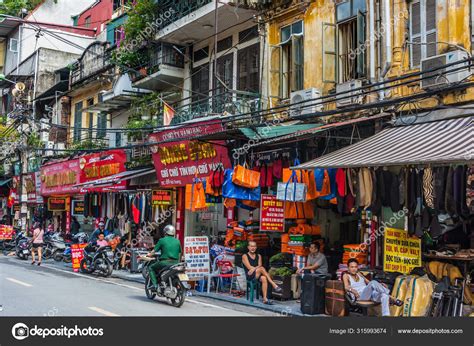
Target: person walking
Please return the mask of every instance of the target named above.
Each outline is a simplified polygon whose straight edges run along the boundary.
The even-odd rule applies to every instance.
[[[32,242],[32,251],[31,249],[32,256],[32,260],[31,264],[34,265],[36,261],[35,260],[35,252],[37,249],[38,255],[38,266],[42,265],[41,264],[42,258],[42,249],[44,241],[44,239],[43,241],[44,231],[40,224],[41,223],[36,222],[34,226]]]

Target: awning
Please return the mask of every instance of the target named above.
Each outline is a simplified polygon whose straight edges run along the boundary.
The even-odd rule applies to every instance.
[[[282,136],[312,129],[319,127],[324,124],[309,124],[287,125],[283,125],[259,127],[254,129],[250,128],[241,128],[240,131],[246,136],[250,139],[268,139]]]
[[[104,187],[111,186],[120,182],[141,176],[149,174],[156,170],[153,168],[146,168],[142,169],[135,170],[122,172],[117,174],[91,181],[74,185],[74,187],[88,188],[99,187]]]
[[[395,127],[386,129],[371,137],[349,146],[292,168],[297,169],[330,168],[361,167],[392,166],[415,164],[428,164],[432,163],[441,164],[474,162],[474,116],[413,125]]]

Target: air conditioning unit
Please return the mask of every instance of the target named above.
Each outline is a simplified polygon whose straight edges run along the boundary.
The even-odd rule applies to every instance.
[[[336,107],[341,108],[356,104],[362,104],[363,98],[360,90],[355,90],[362,87],[362,80],[352,80],[347,82],[338,84],[336,86]],[[338,94],[343,93],[340,95]]]
[[[421,88],[425,90],[440,88],[449,85],[453,83],[460,82],[467,78],[472,74],[469,68],[469,57],[467,53],[460,50],[456,50],[448,53],[421,60],[421,67],[422,77],[427,79],[421,79]],[[455,63],[456,62],[461,62],[457,64],[443,68],[443,66]],[[422,72],[432,70],[437,68],[441,68],[431,72]],[[459,69],[462,67],[467,67],[464,69]],[[467,60],[463,63],[460,61]],[[433,78],[427,78],[425,77],[432,77]]]
[[[321,97],[321,93],[318,89],[314,88],[309,89],[296,91],[291,93],[290,98],[290,117],[296,117],[301,115],[312,114],[323,111],[323,104],[319,104],[323,101],[319,98]]]

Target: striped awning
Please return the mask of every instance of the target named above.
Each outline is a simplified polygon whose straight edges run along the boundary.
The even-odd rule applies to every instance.
[[[466,117],[420,124],[394,127],[386,129],[371,137],[349,146],[295,167],[292,169],[335,168],[358,167],[393,166],[416,164],[442,164],[474,162],[474,116]]]

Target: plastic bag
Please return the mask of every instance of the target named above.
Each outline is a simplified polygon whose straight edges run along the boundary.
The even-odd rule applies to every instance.
[[[252,189],[245,188],[237,185],[233,183],[233,169],[226,169],[224,175],[224,183],[222,189],[222,194],[224,198],[240,199],[247,200],[256,201],[260,201],[261,189],[259,187]]]
[[[238,164],[234,169],[233,176],[232,180],[234,184],[247,188],[256,188],[260,186],[260,172],[252,170]]]

